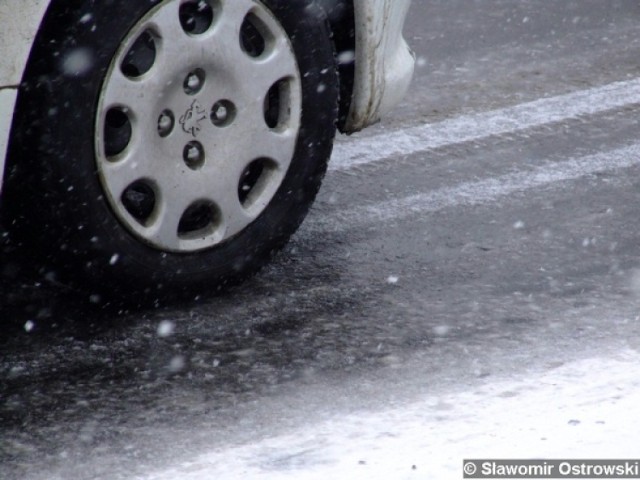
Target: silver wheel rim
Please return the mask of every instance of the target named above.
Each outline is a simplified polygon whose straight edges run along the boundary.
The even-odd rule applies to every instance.
[[[212,247],[238,234],[258,218],[276,194],[291,164],[300,127],[301,109],[301,79],[293,48],[283,27],[264,5],[255,0],[168,0],[155,7],[130,31],[113,60],[101,91],[96,122],[96,153],[98,172],[107,198],[118,219],[135,237],[160,250],[187,253]]]

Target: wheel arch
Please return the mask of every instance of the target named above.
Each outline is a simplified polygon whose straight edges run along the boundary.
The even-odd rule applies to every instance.
[[[338,57],[341,92],[339,129],[344,133],[353,133],[375,123],[403,98],[409,87],[414,70],[415,58],[403,35],[403,25],[412,0],[316,0],[326,11]]]
[[[336,53],[340,85],[340,107],[338,128],[344,132],[351,107],[354,90],[356,48],[355,15],[354,0],[316,0],[325,11],[333,37]]]

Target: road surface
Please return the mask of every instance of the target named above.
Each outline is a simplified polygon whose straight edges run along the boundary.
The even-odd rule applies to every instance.
[[[432,479],[461,478],[463,458],[637,457],[640,386],[640,161],[640,5],[635,1],[415,0],[406,33],[419,58],[416,79],[407,100],[381,124],[367,132],[339,140],[330,170],[312,213],[286,250],[260,275],[226,295],[117,316],[61,292],[10,301],[2,312],[0,383],[0,477],[8,479]]]

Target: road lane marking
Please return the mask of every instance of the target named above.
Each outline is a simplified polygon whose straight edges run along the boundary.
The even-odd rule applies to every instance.
[[[385,133],[337,144],[328,170],[347,170],[357,166],[375,163],[400,156],[413,154],[433,149],[494,136],[518,132],[540,126],[588,115],[592,115],[633,104],[640,103],[640,78],[610,84],[599,87],[534,101],[498,110],[458,117],[435,124],[428,124]]]
[[[433,213],[451,207],[482,205],[495,202],[504,197],[517,193],[577,179],[600,172],[617,170],[640,165],[640,143],[615,150],[576,158],[473,182],[468,182],[432,191],[334,212],[323,212],[308,219],[303,226],[303,231],[320,232],[340,231],[359,225],[378,224],[403,219],[413,215]]]

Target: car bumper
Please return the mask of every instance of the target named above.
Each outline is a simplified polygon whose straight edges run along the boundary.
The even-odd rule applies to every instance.
[[[353,98],[349,115],[345,127],[346,132],[356,132],[376,122],[403,98],[409,87],[414,71],[415,57],[403,36],[403,28],[411,0],[355,0],[354,4],[356,21],[356,60]]]

